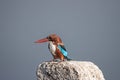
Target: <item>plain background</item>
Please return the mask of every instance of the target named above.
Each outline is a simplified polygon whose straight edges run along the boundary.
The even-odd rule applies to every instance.
[[[38,65],[39,64],[45,61],[51,60],[52,58],[47,46],[47,43],[41,44],[37,44],[33,43],[34,41],[47,36],[52,33],[55,33],[59,35],[62,39],[68,52],[70,57],[75,60],[82,61],[91,61],[98,65],[101,70],[102,70],[106,80],[118,80],[120,76],[120,62],[119,64],[120,58],[120,4],[120,0],[0,0],[0,80],[36,80],[36,69]]]

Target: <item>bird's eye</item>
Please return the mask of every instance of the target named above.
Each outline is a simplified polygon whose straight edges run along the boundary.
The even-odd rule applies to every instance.
[[[47,38],[51,41],[52,41],[52,38],[50,37]]]

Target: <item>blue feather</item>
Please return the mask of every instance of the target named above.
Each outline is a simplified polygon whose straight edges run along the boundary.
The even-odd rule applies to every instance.
[[[58,44],[58,48],[64,56],[68,56],[66,55],[68,54],[66,50],[64,49],[59,45]]]

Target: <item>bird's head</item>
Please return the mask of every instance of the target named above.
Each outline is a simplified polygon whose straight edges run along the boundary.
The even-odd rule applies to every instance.
[[[58,43],[62,43],[62,41],[59,36],[55,34],[52,34],[46,37],[47,38],[40,39],[34,42],[37,43],[42,43],[50,41],[57,44]]]

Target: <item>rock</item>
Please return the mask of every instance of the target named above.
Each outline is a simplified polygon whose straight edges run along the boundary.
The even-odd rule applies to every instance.
[[[37,80],[105,80],[103,75],[101,71],[96,65],[91,62],[85,61],[65,61],[61,62],[44,62],[38,66],[36,73],[37,77]]]

